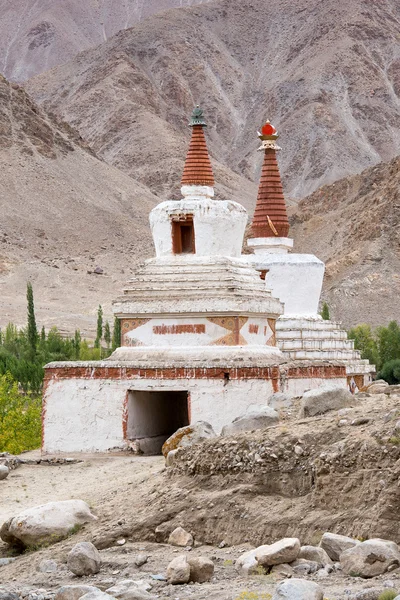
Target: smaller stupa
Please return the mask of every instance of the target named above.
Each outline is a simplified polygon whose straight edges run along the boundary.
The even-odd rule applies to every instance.
[[[325,269],[324,263],[314,255],[292,253],[293,239],[289,238],[289,223],[279,168],[276,153],[281,149],[277,144],[278,134],[274,126],[268,120],[263,126],[259,135],[262,144],[259,150],[264,154],[256,206],[251,227],[251,236],[247,243],[254,253],[247,255],[249,262],[259,270],[267,288],[284,303],[284,313],[278,320],[276,326],[277,344],[288,359],[305,360],[343,361],[346,366],[348,385],[351,391],[361,388],[370,382],[375,369],[367,360],[362,360],[359,351],[355,350],[353,341],[347,339],[347,335],[338,323],[323,319],[318,313]]]

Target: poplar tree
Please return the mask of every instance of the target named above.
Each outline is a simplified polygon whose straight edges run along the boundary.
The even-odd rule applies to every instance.
[[[114,323],[113,333],[112,344],[112,350],[114,350],[121,346],[121,323],[119,318],[115,316]]]
[[[27,335],[28,343],[31,349],[34,354],[36,353],[37,344],[38,340],[38,334],[35,316],[34,305],[33,290],[31,282],[27,282],[27,306],[28,314]]]
[[[97,315],[97,331],[96,338],[94,346],[97,348],[100,348],[101,340],[103,336],[103,312],[102,307],[103,306],[99,305]]]
[[[105,324],[104,331],[104,340],[106,344],[108,349],[110,348],[111,340],[111,335],[110,326],[108,320],[107,320]]]
[[[325,302],[324,301],[322,309],[321,314],[323,320],[330,320],[330,313],[328,304]]]

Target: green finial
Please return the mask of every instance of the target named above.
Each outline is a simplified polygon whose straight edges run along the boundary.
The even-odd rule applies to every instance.
[[[194,109],[192,113],[191,118],[189,125],[190,126],[192,127],[196,125],[200,125],[204,127],[207,126],[203,116],[203,110],[197,105]]]

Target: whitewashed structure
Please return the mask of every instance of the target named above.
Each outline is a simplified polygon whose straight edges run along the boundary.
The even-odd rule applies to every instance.
[[[288,237],[289,225],[276,154],[280,149],[276,142],[278,133],[268,120],[259,135],[262,143],[260,149],[264,154],[264,158],[256,207],[252,227],[252,236],[248,241],[249,248],[253,250],[253,254],[247,255],[249,262],[264,276],[266,287],[284,303],[284,314],[279,317],[276,324],[277,343],[286,358],[294,360],[313,360],[317,359],[341,361],[345,362],[348,386],[353,391],[364,386],[372,380],[375,369],[367,360],[362,360],[359,351],[354,349],[354,341],[347,339],[347,334],[338,323],[323,319],[318,313],[325,268],[325,264],[314,255],[290,253],[293,247],[293,240]]]
[[[165,439],[178,428],[199,420],[209,421],[217,432],[252,405],[266,404],[272,392],[283,391],[295,395],[329,381],[346,386],[346,370],[342,364],[334,361],[288,361],[276,344],[276,323],[283,313],[283,304],[271,293],[257,270],[241,252],[247,219],[246,210],[236,202],[214,200],[214,180],[204,135],[205,124],[200,109],[195,109],[191,120],[192,136],[182,179],[182,200],[162,202],[151,211],[150,220],[156,255],[138,269],[121,297],[115,301],[114,310],[121,323],[121,345],[108,360],[95,362],[53,363],[46,366],[43,418],[43,448],[44,452],[103,451],[126,447],[131,440],[139,440],[141,450],[148,453],[158,453]]]

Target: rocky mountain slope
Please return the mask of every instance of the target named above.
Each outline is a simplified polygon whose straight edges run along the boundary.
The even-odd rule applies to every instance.
[[[0,77],[0,328],[11,321],[23,326],[26,322],[26,283],[29,278],[33,283],[38,324],[47,328],[56,323],[63,331],[73,332],[78,326],[85,335],[94,336],[97,306],[101,303],[104,307],[107,317],[111,318],[111,302],[120,292],[137,261],[149,256],[153,251],[147,216],[152,207],[164,198],[157,198],[143,185],[126,174],[98,159],[67,124],[55,122],[29,98],[25,91]],[[214,161],[214,167],[228,187],[219,186],[216,192],[243,200],[242,192],[246,195],[245,204],[251,202],[257,190],[250,182],[242,184],[240,177]],[[186,148],[184,144],[180,150],[185,156]],[[97,266],[102,274],[95,274]]]
[[[368,169],[359,175],[343,179],[329,186],[325,186],[300,202],[291,217],[291,236],[295,238],[295,251],[315,253],[326,262],[324,297],[330,306],[333,317],[343,321],[347,326],[362,322],[378,325],[386,324],[393,319],[400,320],[399,300],[400,290],[400,156],[387,163],[382,163]]]
[[[182,149],[189,135],[184,126],[194,103],[201,103],[209,120],[210,150],[217,160],[249,179],[257,180],[259,166],[256,131],[268,116],[281,133],[281,163],[288,197],[301,198],[323,185],[400,154],[400,19],[400,0],[339,0],[334,3],[315,0],[216,0],[200,6],[178,9],[152,16],[128,30],[122,31],[98,47],[81,53],[70,62],[32,79],[26,87],[41,104],[73,125],[105,161],[138,178],[154,192],[170,193],[176,189],[184,155]]]
[[[185,6],[207,2],[208,0],[95,0],[84,2],[77,0],[64,0],[57,2],[50,0],[22,0],[15,2],[0,0],[0,72],[11,81],[21,82],[37,74],[70,60],[79,52],[100,44],[119,31],[128,28],[150,15],[172,7]]]

